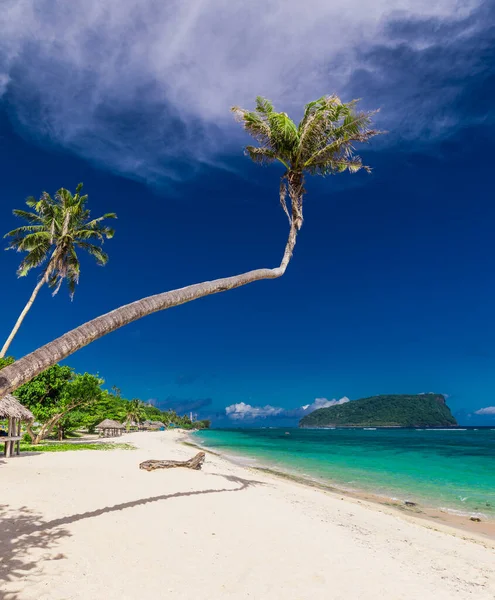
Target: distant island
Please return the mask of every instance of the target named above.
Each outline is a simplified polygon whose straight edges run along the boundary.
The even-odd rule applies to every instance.
[[[445,427],[456,426],[457,422],[446,403],[443,395],[430,393],[431,394],[405,395],[382,395],[365,398],[326,408],[318,409],[300,419],[299,428],[350,427]]]

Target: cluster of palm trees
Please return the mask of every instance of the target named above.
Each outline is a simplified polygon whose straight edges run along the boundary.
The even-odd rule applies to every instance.
[[[246,153],[255,163],[266,164],[277,162],[283,167],[279,188],[279,199],[289,222],[289,233],[280,265],[274,268],[262,268],[233,276],[192,285],[176,290],[156,294],[116,309],[82,325],[20,359],[0,372],[0,396],[13,391],[44,370],[97,339],[131,322],[156,312],[213,294],[236,288],[258,280],[278,278],[284,274],[294,251],[297,235],[303,223],[304,180],[306,175],[333,175],[346,171],[354,173],[362,169],[370,170],[355,153],[354,144],[365,142],[380,132],[371,127],[373,113],[358,110],[356,100],[345,104],[335,95],[322,97],[306,105],[301,121],[297,124],[285,113],[276,111],[270,101],[258,96],[254,111],[233,106],[232,112],[258,144],[246,146]],[[65,279],[72,294],[79,277],[79,265],[76,248],[84,249],[94,256],[99,264],[106,264],[107,256],[101,249],[100,243],[113,235],[113,231],[101,222],[106,219],[115,218],[113,213],[91,220],[85,205],[87,197],[80,195],[81,186],[77,187],[75,195],[64,189],[58,191],[53,200],[45,193],[39,201],[30,198],[28,205],[33,211],[15,211],[30,224],[6,234],[11,238],[11,248],[28,252],[19,269],[19,275],[24,276],[33,268],[46,264],[31,298],[21,314],[0,355],[5,353],[38,292],[46,282],[56,293]]]
[[[124,424],[127,430],[129,430],[132,423],[136,423],[137,424],[144,420],[146,416],[144,410],[145,406],[143,402],[139,399],[131,399],[127,404],[127,406]]]

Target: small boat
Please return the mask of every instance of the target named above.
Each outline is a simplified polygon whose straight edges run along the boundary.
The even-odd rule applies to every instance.
[[[285,435],[290,435],[290,433],[289,432],[285,432]]]

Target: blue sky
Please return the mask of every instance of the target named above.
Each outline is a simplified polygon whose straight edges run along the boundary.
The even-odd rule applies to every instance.
[[[154,315],[112,334],[73,355],[67,362],[80,370],[97,371],[125,394],[213,417],[218,424],[263,422],[292,423],[301,407],[322,398],[354,398],[381,393],[442,392],[464,423],[494,423],[495,415],[473,413],[495,405],[495,251],[492,165],[495,148],[495,55],[494,9],[483,2],[375,2],[372,10],[360,0],[330,3],[312,0],[301,7],[294,1],[238,7],[228,2],[192,3],[188,12],[178,3],[108,1],[103,9],[96,0],[75,1],[68,12],[60,2],[9,1],[0,23],[5,34],[0,42],[0,223],[4,232],[16,225],[10,212],[29,196],[84,182],[94,213],[117,211],[116,237],[105,245],[112,259],[104,270],[83,259],[82,280],[72,304],[64,290],[55,299],[43,291],[11,348],[17,358],[90,318],[137,298],[191,283],[278,263],[285,243],[286,220],[278,205],[279,169],[252,166],[241,150],[247,141],[227,110],[233,102],[249,107],[258,93],[273,98],[277,107],[299,117],[303,104],[321,94],[337,92],[346,100],[360,96],[366,108],[381,108],[377,124],[389,132],[360,152],[374,173],[308,181],[304,224],[291,265],[283,279],[258,283]],[[17,254],[0,253],[3,288],[0,330],[6,335],[34,285],[35,277],[16,280]]]

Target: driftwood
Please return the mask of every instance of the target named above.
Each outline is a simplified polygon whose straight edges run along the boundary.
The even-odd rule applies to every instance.
[[[200,470],[205,460],[205,452],[200,452],[192,458],[186,461],[164,460],[148,460],[140,463],[139,468],[149,471],[152,471],[156,469],[163,469],[181,467],[189,468],[195,470]]]

